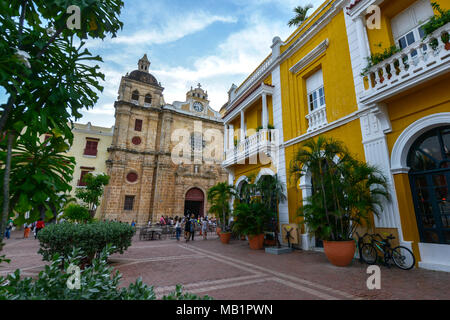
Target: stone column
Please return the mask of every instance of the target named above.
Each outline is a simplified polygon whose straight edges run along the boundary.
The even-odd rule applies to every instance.
[[[245,112],[243,109],[241,112],[241,120],[240,137],[240,142],[242,142],[244,141],[246,136],[245,125]]]
[[[228,126],[226,123],[224,126],[224,144],[225,160],[226,158],[226,153],[229,148],[228,149],[229,145],[228,141],[229,135],[228,130]]]
[[[229,149],[234,149],[234,127],[233,125],[229,125]]]

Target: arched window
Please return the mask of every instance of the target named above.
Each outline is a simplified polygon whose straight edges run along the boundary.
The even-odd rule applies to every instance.
[[[408,156],[408,165],[411,169],[409,174],[419,233],[421,238],[421,242],[427,243],[450,244],[450,201],[449,197],[450,181],[450,126],[446,126],[433,129],[419,137],[410,149]]]
[[[132,101],[139,101],[139,96],[140,98],[139,91],[135,90],[134,92],[133,90],[132,97]]]
[[[151,94],[147,94],[145,97],[145,103],[147,104],[151,104],[152,102],[152,98]]]

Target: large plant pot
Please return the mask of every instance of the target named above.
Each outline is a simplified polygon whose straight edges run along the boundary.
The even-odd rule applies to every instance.
[[[445,49],[448,51],[450,51],[450,42],[447,42],[445,45]]]
[[[248,236],[250,248],[253,250],[259,250],[263,249],[264,245],[264,234],[259,234],[261,235],[250,235]]]
[[[324,250],[327,257],[330,262],[334,265],[340,267],[345,267],[349,265],[352,261],[355,255],[356,247],[355,241],[323,241],[324,245]]]
[[[222,233],[221,231],[220,235],[220,239],[223,244],[229,244],[231,237],[231,233]]]

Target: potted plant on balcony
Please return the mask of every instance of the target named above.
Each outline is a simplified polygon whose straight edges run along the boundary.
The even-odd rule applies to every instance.
[[[422,31],[423,29],[425,35],[424,40],[434,32],[450,22],[450,10],[445,10],[441,8],[439,4],[433,2],[432,5],[433,9],[439,13],[434,16],[426,23],[422,27]],[[445,50],[450,50],[449,37],[448,32],[444,31],[441,35],[441,39],[445,45]],[[430,44],[433,48],[433,42],[435,46],[434,51],[437,47],[437,39],[433,38]]]
[[[303,218],[302,223],[307,225],[309,231],[317,237],[324,240],[324,250],[329,261],[336,266],[347,266],[353,259],[355,252],[355,242],[352,237],[359,226],[370,226],[370,220],[371,212],[378,216],[382,209],[382,200],[389,200],[389,196],[386,178],[379,170],[367,164],[354,159],[349,153],[342,143],[328,138],[320,137],[315,141],[310,141],[304,144],[295,157],[291,165],[291,174],[297,179],[306,175],[311,176],[314,194],[306,199],[306,204],[299,208],[299,217]]]
[[[211,205],[210,212],[212,212],[219,216],[221,230],[219,235],[222,243],[227,244],[229,243],[231,236],[231,231],[229,226],[230,204],[230,199],[237,194],[233,186],[228,184],[224,182],[225,183],[219,183],[208,190],[207,197]]]

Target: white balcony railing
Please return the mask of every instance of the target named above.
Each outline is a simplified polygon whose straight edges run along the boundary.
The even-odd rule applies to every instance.
[[[306,118],[309,122],[309,127],[307,131],[308,133],[311,132],[315,131],[327,125],[328,123],[327,118],[326,107],[324,106],[320,108],[309,113],[306,117]]]
[[[368,87],[361,98],[363,102],[374,102],[391,96],[397,93],[438,75],[447,72],[450,66],[450,52],[441,38],[442,34],[450,32],[450,24],[446,24],[431,35],[424,41],[420,40],[370,69],[365,79],[368,83]]]
[[[257,133],[246,139],[238,143],[236,147],[228,150],[224,153],[226,158],[223,164],[227,166],[241,162],[248,158],[256,155],[260,152],[265,152],[270,153],[273,151],[275,151],[278,144],[278,130],[262,130]]]

